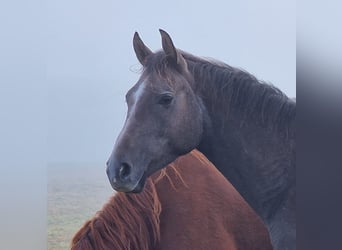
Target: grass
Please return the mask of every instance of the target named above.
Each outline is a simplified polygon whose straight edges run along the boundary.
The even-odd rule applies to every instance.
[[[51,165],[48,169],[48,250],[59,250],[70,249],[70,243],[73,236],[81,226],[99,210],[106,202],[113,193],[106,176],[104,167],[92,166],[68,165]]]

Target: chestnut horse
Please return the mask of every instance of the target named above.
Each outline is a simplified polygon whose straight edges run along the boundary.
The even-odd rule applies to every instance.
[[[146,178],[159,169],[174,161],[178,157],[196,148],[206,156],[232,184],[263,220],[269,231],[272,243],[276,250],[296,249],[296,174],[295,125],[296,103],[275,87],[258,80],[251,74],[218,61],[204,59],[176,49],[169,35],[160,29],[163,51],[152,52],[142,41],[136,32],[134,36],[133,45],[137,58],[144,68],[138,81],[127,93],[126,98],[128,109],[125,123],[107,163],[107,175],[114,190],[125,192],[139,192],[143,189]]]
[[[234,188],[199,151],[193,151],[188,154],[179,158],[172,164],[148,178],[144,189],[140,194],[128,193],[116,193],[93,218],[86,222],[82,228],[77,232],[72,241],[71,250],[88,250],[125,249],[129,250],[164,249],[176,250],[201,249],[228,249],[265,250],[272,249],[267,230],[261,220]]]

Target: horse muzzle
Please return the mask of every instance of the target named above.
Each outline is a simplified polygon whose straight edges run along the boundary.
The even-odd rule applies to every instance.
[[[116,164],[109,160],[107,163],[107,167],[106,172],[110,183],[113,189],[119,192],[124,192],[128,193],[130,192],[137,193],[141,192],[144,186],[146,179],[144,172],[141,174],[134,173],[132,165],[124,162],[122,163]]]

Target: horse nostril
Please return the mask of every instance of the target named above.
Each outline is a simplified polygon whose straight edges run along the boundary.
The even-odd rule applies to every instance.
[[[121,180],[123,180],[127,179],[127,178],[130,174],[131,170],[131,166],[130,165],[126,163],[122,163],[119,171],[119,176]]]

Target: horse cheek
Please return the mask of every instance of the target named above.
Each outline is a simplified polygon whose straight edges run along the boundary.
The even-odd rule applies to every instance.
[[[198,145],[201,132],[202,131],[201,126],[198,121],[198,117],[197,119],[193,118],[196,117],[196,110],[190,105],[181,105],[177,111],[177,115],[175,115],[173,121],[172,120],[173,126],[173,131],[172,135],[174,147],[179,155],[182,155],[187,153],[194,149]]]

